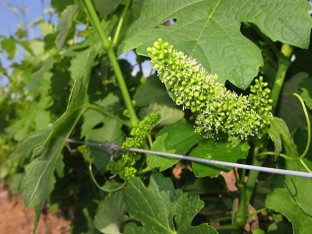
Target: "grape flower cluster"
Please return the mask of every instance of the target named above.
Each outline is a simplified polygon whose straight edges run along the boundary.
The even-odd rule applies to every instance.
[[[126,151],[127,148],[142,148],[143,145],[146,139],[146,137],[150,135],[152,130],[156,125],[160,119],[160,115],[157,113],[152,113],[144,118],[136,127],[131,130],[130,136],[126,138],[122,145],[122,149],[126,149],[125,150],[120,159],[116,161],[111,161],[109,164],[109,168],[112,173],[117,173],[122,179],[126,180],[136,175],[137,171],[136,167],[136,162],[140,160],[140,154],[134,152]]]
[[[187,56],[183,53],[173,49],[173,46],[159,38],[152,46],[147,48],[148,53],[151,58],[151,64],[153,68],[157,73],[162,83],[164,83],[168,91],[177,105],[182,105],[184,109],[188,109],[196,115],[195,125],[195,130],[206,137],[217,139],[227,136],[238,138],[245,140],[250,136],[257,136],[268,125],[272,116],[271,109],[272,100],[270,98],[270,90],[267,83],[263,81],[262,77],[255,80],[255,84],[250,87],[250,93],[248,96],[240,95],[227,89],[224,84],[217,82],[218,76],[210,74],[194,59]]]

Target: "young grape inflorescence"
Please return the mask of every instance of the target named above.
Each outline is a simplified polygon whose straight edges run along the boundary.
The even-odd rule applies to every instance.
[[[136,127],[131,130],[130,136],[126,138],[122,145],[122,149],[133,148],[142,148],[143,145],[146,139],[146,137],[150,135],[152,130],[156,125],[160,119],[160,115],[157,113],[152,113],[144,118]],[[109,168],[112,173],[118,173],[122,179],[126,180],[137,174],[137,170],[135,166],[140,159],[140,154],[133,152],[129,151],[125,151],[119,160],[115,161],[110,161]]]
[[[196,60],[189,57],[183,53],[173,49],[173,46],[159,38],[152,46],[147,48],[148,53],[151,58],[151,64],[153,68],[157,73],[162,83],[164,83],[168,91],[173,94],[173,99],[177,105],[181,105],[196,115],[195,126],[196,131],[208,138],[218,139],[222,137],[227,136],[238,138],[245,140],[250,136],[259,135],[260,131],[267,127],[272,117],[271,108],[272,101],[270,98],[270,90],[267,83],[263,81],[262,77],[255,80],[255,84],[250,87],[250,92],[249,96],[240,95],[227,89],[224,84],[217,82],[218,75],[209,74]]]

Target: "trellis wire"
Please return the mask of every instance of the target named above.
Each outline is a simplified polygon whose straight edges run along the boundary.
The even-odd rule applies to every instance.
[[[157,156],[163,157],[191,161],[210,165],[214,165],[223,166],[251,170],[268,173],[285,175],[301,177],[308,178],[312,178],[312,173],[297,171],[290,170],[280,169],[265,167],[249,165],[222,161],[209,159],[195,157],[178,154],[163,152],[149,150],[134,148],[128,148],[124,149],[117,145],[113,143],[96,143],[79,141],[68,139],[67,142],[70,143],[86,144],[87,145],[100,147],[107,151],[107,152],[111,154],[116,153],[119,151],[129,151],[138,153],[142,153]]]
[[[140,153],[142,153],[164,157],[179,159],[202,163],[206,164],[224,166],[231,167],[243,169],[252,170],[269,173],[286,175],[295,176],[299,177],[312,178],[312,173],[297,171],[281,169],[257,166],[242,164],[208,159],[200,158],[189,156],[177,154],[161,152],[148,150],[133,148],[129,148],[125,150]]]

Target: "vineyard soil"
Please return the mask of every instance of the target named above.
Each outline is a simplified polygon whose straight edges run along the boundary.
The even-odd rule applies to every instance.
[[[13,196],[9,193],[7,186],[0,182],[0,233],[30,234],[33,232],[35,215],[32,209],[25,208],[21,195]],[[71,222],[65,219],[59,214],[53,214],[48,211],[46,214],[41,216],[37,232],[39,234],[65,234],[70,233],[70,226]]]

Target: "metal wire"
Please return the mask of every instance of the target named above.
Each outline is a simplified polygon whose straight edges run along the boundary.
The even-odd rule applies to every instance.
[[[159,156],[163,157],[179,159],[197,162],[207,164],[214,165],[225,166],[243,169],[252,170],[269,173],[286,175],[295,176],[299,177],[312,178],[312,173],[297,171],[281,169],[272,168],[257,166],[243,164],[227,162],[223,161],[213,160],[188,156],[177,154],[161,152],[148,150],[133,148],[129,148],[126,150],[134,152],[141,153],[142,153]]]
[[[84,144],[103,148],[107,153],[112,154],[116,153],[119,151],[128,151],[147,154],[157,156],[185,160],[207,164],[214,165],[231,167],[243,169],[252,170],[268,173],[285,175],[301,177],[308,178],[312,178],[312,173],[297,171],[281,169],[272,168],[257,166],[229,162],[200,158],[189,156],[177,154],[148,150],[135,148],[128,148],[124,149],[113,143],[98,143],[79,141],[71,139],[68,139],[66,143]]]

